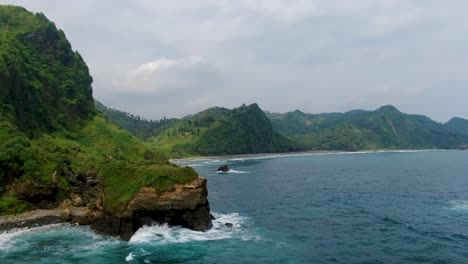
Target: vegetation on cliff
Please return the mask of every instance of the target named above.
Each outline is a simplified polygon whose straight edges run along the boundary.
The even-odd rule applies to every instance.
[[[91,207],[103,205],[105,210],[116,214],[121,213],[134,194],[143,186],[153,187],[162,192],[169,189],[176,183],[188,183],[198,176],[191,168],[181,168],[169,163],[162,154],[144,143],[125,130],[119,128],[97,113],[92,96],[91,78],[85,63],[79,54],[72,49],[63,32],[60,30],[41,13],[33,14],[23,8],[14,6],[0,6],[0,214],[10,214],[36,208],[47,208],[55,206],[73,193],[81,196],[85,206]]]
[[[392,106],[385,106],[373,111],[356,110],[344,113],[308,114],[298,111],[281,114],[268,113],[274,130],[298,143],[308,149],[339,150],[389,149],[412,149],[435,148],[455,148],[468,142],[468,137],[425,116],[419,115],[411,115],[402,113]]]

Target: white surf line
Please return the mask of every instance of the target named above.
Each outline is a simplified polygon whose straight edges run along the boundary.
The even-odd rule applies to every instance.
[[[168,161],[179,165],[187,162],[218,162],[229,161],[252,160],[268,159],[288,157],[305,156],[313,156],[336,155],[345,155],[383,153],[409,153],[428,152],[451,151],[456,151],[458,150],[438,149],[417,149],[413,150],[405,149],[397,149],[395,150],[377,150],[355,151],[312,151],[302,152],[280,153],[272,153],[250,154],[240,155],[218,156],[211,156],[201,157],[182,159],[171,159]],[[193,166],[195,164],[189,164]]]

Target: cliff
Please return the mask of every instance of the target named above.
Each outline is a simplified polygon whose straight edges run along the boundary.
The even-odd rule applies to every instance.
[[[200,231],[205,231],[212,227],[210,210],[207,198],[207,182],[205,178],[200,177],[187,184],[179,184],[174,186],[172,190],[162,193],[153,187],[142,187],[131,200],[125,209],[121,216],[105,214],[97,221],[92,224],[93,228],[104,234],[117,235],[124,239],[129,239],[134,232],[144,225],[150,225],[155,222],[158,223],[167,223],[171,225],[177,225]]]
[[[27,212],[25,217],[36,223],[59,220],[89,224],[104,220],[100,218],[126,219],[128,212],[127,206],[143,188],[152,188],[162,195],[181,185],[188,184],[199,177],[192,168],[182,168],[168,162],[164,154],[142,142],[126,131],[119,128],[98,113],[95,108],[91,85],[92,79],[81,56],[73,50],[64,33],[60,30],[41,13],[33,14],[23,8],[14,6],[0,6],[0,215],[5,216]],[[200,229],[194,217],[193,224],[188,219],[184,226]],[[210,216],[205,213],[205,227],[209,226]],[[190,213],[193,208],[179,208]],[[128,238],[130,231],[126,230],[124,238]],[[206,195],[206,185],[200,193]],[[11,223],[3,226],[15,225]]]

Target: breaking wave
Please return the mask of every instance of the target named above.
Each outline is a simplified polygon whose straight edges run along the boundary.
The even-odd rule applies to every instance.
[[[250,172],[237,170],[230,169],[228,172],[217,171],[217,173],[222,174],[231,174],[229,173],[238,174],[245,174]]]
[[[251,234],[248,228],[248,224],[249,218],[243,217],[236,213],[226,214],[219,214],[213,213],[215,220],[213,220],[213,227],[209,230],[205,232],[199,232],[180,227],[173,227],[166,224],[160,225],[155,224],[150,226],[144,226],[137,231],[130,239],[130,243],[149,243],[159,245],[164,245],[174,243],[186,243],[194,241],[202,241],[219,240],[232,238],[236,238],[244,240],[255,240],[260,239],[259,237]],[[232,227],[227,226],[226,223],[232,224]]]

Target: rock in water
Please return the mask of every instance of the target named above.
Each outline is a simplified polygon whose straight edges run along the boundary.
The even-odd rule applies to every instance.
[[[230,170],[230,168],[226,165],[221,165],[223,166],[219,167],[217,171],[220,172],[229,172]]]

